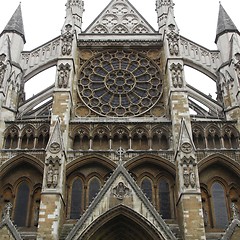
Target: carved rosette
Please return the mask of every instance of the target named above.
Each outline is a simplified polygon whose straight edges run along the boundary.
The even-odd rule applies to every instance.
[[[58,68],[58,87],[61,88],[67,88],[68,86],[70,71],[71,69],[69,64],[60,64]]]
[[[117,186],[112,189],[112,192],[113,196],[120,200],[122,200],[126,197],[129,196],[130,192],[130,189],[126,186],[125,185],[123,182],[119,182]]]
[[[181,64],[180,63],[176,64],[172,63],[174,64],[171,64],[170,68],[172,79],[172,84],[174,88],[182,88],[183,86],[183,68]]]

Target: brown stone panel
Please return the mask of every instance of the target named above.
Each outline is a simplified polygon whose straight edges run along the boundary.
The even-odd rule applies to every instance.
[[[0,240],[15,240],[15,239],[12,235],[8,228],[5,226],[1,229],[0,230]]]
[[[196,194],[191,194],[186,195],[182,195],[182,196],[178,205],[178,209],[180,222],[181,227],[183,236],[184,236],[184,240],[198,240],[205,239],[205,233],[203,221],[202,217],[202,213],[201,196]]]
[[[41,200],[40,211],[39,216],[38,235],[39,239],[44,236],[43,240],[44,239],[53,240],[57,240],[58,238],[60,227],[62,223],[60,221],[64,210],[64,206],[60,195],[54,194],[48,193],[50,194],[43,194]]]

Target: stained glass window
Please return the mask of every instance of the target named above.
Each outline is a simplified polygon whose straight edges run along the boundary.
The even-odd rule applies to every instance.
[[[73,219],[78,219],[82,213],[82,201],[83,189],[83,185],[81,179],[77,178],[73,183],[72,187],[71,204],[70,218]]]

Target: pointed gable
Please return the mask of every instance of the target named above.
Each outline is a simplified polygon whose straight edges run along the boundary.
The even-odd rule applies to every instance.
[[[46,151],[50,153],[52,155],[56,155],[60,153],[64,148],[62,136],[60,126],[60,121],[58,118],[53,128],[53,130],[48,142],[46,149]]]
[[[7,24],[5,28],[2,33],[2,34],[6,32],[13,32],[18,33],[23,39],[25,44],[26,41],[25,38],[23,22],[22,15],[21,7],[20,3],[18,7]]]
[[[112,0],[106,8],[102,12],[93,22],[86,30],[85,33],[90,34],[144,34],[155,33],[155,31],[147,21],[143,17],[132,5],[128,0]]]
[[[12,207],[13,207],[12,203],[8,202],[4,207],[2,213],[2,220],[0,223],[0,239],[18,240],[22,240],[21,236],[20,235],[13,223],[10,217],[12,211]]]
[[[227,32],[239,32],[237,28],[230,17],[229,16],[221,4],[220,3],[219,10],[218,21],[216,34],[216,38],[215,43],[216,43],[219,36]]]
[[[235,240],[240,239],[240,220],[238,219],[233,219],[229,226],[227,228],[221,239],[222,240]]]
[[[186,123],[184,119],[183,118],[181,122],[180,135],[179,133],[178,149],[177,147],[178,152],[183,152],[184,154],[188,153],[187,154],[193,153],[191,152],[195,151],[195,147],[190,134],[187,127]]]
[[[167,239],[176,240],[176,238],[159,214],[146,197],[131,176],[125,168],[125,167],[120,164],[105,184],[96,197],[82,216],[69,234],[65,240],[82,239],[82,235],[88,231],[88,227],[89,225],[91,230],[91,224],[98,220],[112,210],[122,206],[123,209],[128,209],[139,216],[139,218],[144,219],[145,223],[152,228],[150,229],[156,228],[161,235],[159,235],[159,239]]]

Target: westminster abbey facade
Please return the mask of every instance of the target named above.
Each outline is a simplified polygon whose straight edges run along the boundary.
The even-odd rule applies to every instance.
[[[240,118],[240,33],[228,14],[220,3],[215,42],[218,50],[211,50],[181,35],[174,16],[174,3],[170,0],[156,0],[156,15],[158,22],[158,30],[152,27],[128,0],[112,0],[85,31],[81,30],[84,7],[82,0],[66,0],[66,16],[63,28],[59,36],[30,51],[23,50],[25,42],[24,28],[20,4],[0,35],[0,225],[0,239],[75,240],[212,240],[240,240],[240,223],[239,219],[240,201],[240,157],[239,142]],[[25,98],[25,83],[41,72],[53,67],[56,69],[54,84],[30,98]],[[186,81],[185,72],[186,65],[202,73],[216,84],[217,99],[203,93]]]

